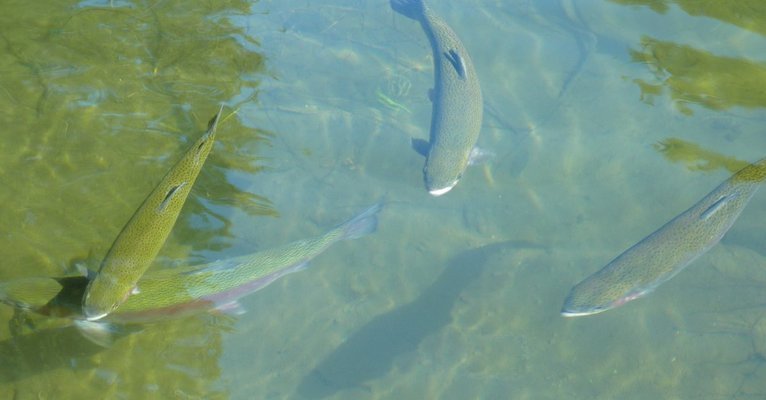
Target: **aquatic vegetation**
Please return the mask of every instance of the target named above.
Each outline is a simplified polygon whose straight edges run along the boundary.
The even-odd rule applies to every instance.
[[[723,168],[732,173],[736,172],[747,166],[748,162],[710,150],[703,148],[695,143],[676,138],[669,138],[660,142],[653,144],[654,149],[661,153],[669,161],[683,164],[690,170],[711,171],[716,169]]]
[[[393,73],[385,79],[385,83],[382,87],[378,87],[375,92],[378,102],[384,106],[394,111],[401,110],[411,114],[411,110],[399,101],[408,95],[411,87],[411,81],[405,76],[397,73]]]
[[[411,114],[411,111],[404,105],[389,97],[378,89],[376,90],[376,94],[378,102],[389,108],[393,110],[401,110]]]
[[[612,2],[625,5],[644,5],[659,13],[666,13],[671,5],[675,5],[690,15],[695,16],[702,16],[719,20],[761,34],[766,34],[766,3],[759,0],[744,0],[731,2],[721,1],[675,0],[611,0]]]
[[[657,78],[657,83],[650,83],[640,79],[634,80],[641,89],[641,97],[644,102],[651,103],[654,96],[660,94],[660,87],[667,89],[680,112],[687,115],[694,114],[688,104],[695,104],[714,110],[725,110],[733,107],[756,108],[766,107],[766,64],[733,57],[719,56],[707,51],[688,46],[660,40],[645,36],[641,41],[640,50],[631,50],[630,54],[633,61],[647,64]]]

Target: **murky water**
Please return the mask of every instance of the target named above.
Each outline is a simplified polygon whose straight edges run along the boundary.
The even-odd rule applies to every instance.
[[[426,194],[422,180],[423,158],[410,149],[410,138],[427,138],[431,107],[427,94],[433,79],[430,47],[418,24],[392,12],[387,1],[189,3],[172,1],[5,2],[0,19],[0,186],[3,265],[0,280],[72,274],[71,260],[91,257],[94,269],[128,218],[224,102],[230,115],[220,126],[217,142],[154,269],[169,268],[235,256],[321,233],[383,197],[386,203],[375,235],[337,245],[302,270],[241,301],[248,312],[237,316],[205,314],[125,329],[111,348],[89,343],[67,321],[39,318],[20,328],[0,322],[0,398],[374,398],[655,399],[659,398],[752,399],[764,397],[766,250],[763,243],[766,193],[757,194],[722,243],[648,297],[599,315],[568,320],[558,314],[569,288],[702,197],[743,162],[765,157],[766,135],[763,130],[766,12],[756,0],[703,7],[692,1],[472,1],[431,6],[460,36],[476,66],[484,95],[485,117],[478,145],[496,154],[487,164],[471,167],[453,191],[437,199]],[[13,309],[2,305],[0,320],[14,322]]]

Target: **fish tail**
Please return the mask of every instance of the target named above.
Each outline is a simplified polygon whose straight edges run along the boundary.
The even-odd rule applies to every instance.
[[[382,203],[377,203],[350,220],[340,225],[339,228],[342,231],[341,240],[346,240],[360,238],[375,231],[377,227],[377,213],[382,209],[383,205]]]
[[[423,17],[425,13],[426,7],[423,0],[391,0],[390,3],[391,6],[394,11],[412,19],[419,20]]]

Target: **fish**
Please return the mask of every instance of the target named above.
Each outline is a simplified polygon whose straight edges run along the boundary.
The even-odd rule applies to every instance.
[[[688,209],[619,255],[600,270],[589,276],[573,287],[564,302],[561,313],[565,318],[597,314],[620,306],[647,295],[659,286],[673,277],[719,242],[734,223],[766,177],[766,158],[741,169]]]
[[[26,282],[35,282],[37,287],[49,287],[60,286],[61,290],[49,301],[29,310],[43,316],[72,319],[86,336],[100,344],[105,343],[94,331],[113,331],[114,324],[136,324],[154,322],[214,310],[226,312],[241,312],[238,299],[263,288],[286,275],[305,269],[308,262],[340,241],[360,238],[375,231],[378,223],[378,214],[384,206],[382,202],[368,208],[354,217],[321,235],[241,256],[214,261],[205,264],[148,271],[138,282],[141,288],[140,292],[131,296],[111,313],[98,321],[89,321],[81,301],[89,278],[80,275],[55,278],[29,278],[14,280],[0,284],[0,300],[10,305],[27,304],[32,300],[39,304],[38,294],[12,289],[16,284],[21,285],[20,289],[31,286]],[[3,288],[16,297],[3,296]]]
[[[88,320],[95,321],[105,317],[128,299],[130,295],[138,291],[136,284],[152,263],[166,240],[206,159],[214,144],[216,130],[223,107],[217,113],[210,121],[206,132],[188,149],[184,155],[168,172],[135,212],[116,238],[100,265],[98,272],[88,285],[83,298],[83,312]]]
[[[483,103],[480,85],[473,63],[461,41],[451,28],[425,5],[423,0],[391,0],[390,5],[394,11],[420,23],[432,47],[434,67],[434,87],[431,93],[432,113],[429,141],[413,138],[412,145],[415,150],[427,158],[423,170],[426,189],[432,196],[440,196],[450,191],[460,180],[471,159],[472,152],[477,142],[481,128],[483,113]]]

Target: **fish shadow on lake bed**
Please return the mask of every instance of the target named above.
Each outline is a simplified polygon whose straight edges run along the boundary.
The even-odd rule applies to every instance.
[[[0,359],[3,363],[0,367],[0,383],[8,383],[23,380],[36,375],[61,368],[74,368],[78,363],[80,368],[90,366],[88,358],[107,349],[82,338],[80,332],[73,326],[41,330],[9,339],[0,342]]]
[[[541,248],[541,246],[525,241],[506,241],[487,245],[465,251],[452,258],[436,281],[415,300],[377,317],[352,334],[346,341],[324,359],[307,375],[303,378],[297,389],[297,394],[303,398],[317,399],[327,397],[339,391],[355,388],[365,390],[362,385],[368,381],[385,376],[391,369],[396,358],[416,350],[424,339],[449,324],[452,319],[452,308],[462,291],[482,274],[492,256],[499,253],[526,248]]]

